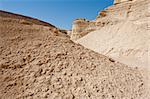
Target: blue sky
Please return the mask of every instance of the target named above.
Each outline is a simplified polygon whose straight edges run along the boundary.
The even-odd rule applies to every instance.
[[[32,17],[37,18],[50,23],[60,28],[67,29],[71,29],[72,23],[74,19],[79,18],[85,18],[91,20],[95,19],[99,11],[113,4],[113,0],[0,0],[0,9],[3,10],[16,13],[21,14]]]

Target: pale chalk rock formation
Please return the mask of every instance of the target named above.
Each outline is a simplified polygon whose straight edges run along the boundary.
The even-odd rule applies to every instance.
[[[95,30],[95,22],[93,21],[89,21],[85,19],[83,19],[79,18],[81,19],[76,19],[73,23],[72,31],[71,34],[69,33],[71,37],[71,40],[76,40],[84,36],[90,32],[94,30]]]
[[[130,0],[114,0],[114,4],[115,4],[127,1],[132,1]]]
[[[90,22],[85,19],[76,19],[73,24],[71,38],[72,40],[76,40],[80,38],[84,35],[82,32],[89,24],[89,23]]]
[[[113,18],[113,19],[109,17],[116,17],[120,19],[125,19],[128,15],[128,8],[129,10],[130,8],[130,6],[126,6],[120,9],[120,7],[118,7],[118,10],[113,10],[112,12],[111,7],[108,9],[106,9],[102,11],[100,11],[98,15],[96,20],[94,20],[90,21],[83,18],[76,19],[73,23],[72,30],[72,31],[67,34],[70,35],[71,39],[71,40],[75,41],[80,38],[84,36],[90,32],[98,29],[105,26],[106,25],[110,24],[114,24],[116,22],[114,21],[119,21],[117,18],[117,20]],[[119,3],[124,1],[116,1],[116,3]],[[127,10],[123,11],[121,11],[125,9],[127,9]]]
[[[145,68],[149,67],[149,63],[150,61],[148,57],[148,48],[149,44],[148,41],[150,38],[150,34],[149,36],[150,30],[150,12],[149,10],[150,0],[136,0],[130,1],[128,0],[127,2],[123,2],[119,4],[115,5],[109,7],[103,11],[100,12],[96,20],[94,21],[95,23],[96,30],[92,32],[90,32],[85,36],[75,41],[78,43],[88,48],[105,55],[113,58],[121,62],[130,66],[144,67]]]
[[[114,0],[114,4],[119,4],[120,3],[132,1],[137,1],[135,0]]]

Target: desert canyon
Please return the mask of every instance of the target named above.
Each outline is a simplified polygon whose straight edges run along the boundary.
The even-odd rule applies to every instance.
[[[51,24],[37,19],[0,10],[0,99],[150,99],[150,51],[150,7],[150,0],[115,0],[113,5],[99,12],[99,13],[95,20],[89,20],[82,18],[76,19],[73,23],[72,30],[62,30]]]

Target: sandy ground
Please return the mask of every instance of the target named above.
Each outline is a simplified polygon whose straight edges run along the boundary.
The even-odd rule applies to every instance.
[[[149,99],[147,92],[148,88],[147,84],[148,80],[146,78],[147,73],[137,68],[132,68],[113,60],[113,59],[107,57],[99,54],[83,47],[83,46],[74,43],[67,38],[64,34],[60,33],[54,32],[52,27],[45,26],[33,24],[26,24],[29,22],[23,22],[19,19],[14,19],[10,18],[0,17],[0,80],[0,99],[46,99],[44,98],[52,99]]]

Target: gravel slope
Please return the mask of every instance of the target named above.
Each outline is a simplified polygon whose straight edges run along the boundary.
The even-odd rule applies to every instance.
[[[0,17],[0,99],[42,99],[46,98],[51,99],[148,99],[148,96],[146,96],[147,86],[147,80],[145,80],[145,76],[143,71],[136,68],[132,68],[117,62],[109,58],[94,52],[85,48],[80,45],[74,43],[67,38],[64,34],[60,33],[53,28],[40,25],[33,24],[29,24],[28,22],[12,18]]]

